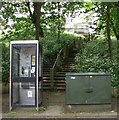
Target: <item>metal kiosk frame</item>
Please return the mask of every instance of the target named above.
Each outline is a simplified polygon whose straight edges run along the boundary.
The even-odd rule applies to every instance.
[[[39,40],[25,40],[23,41],[11,41],[10,46],[10,88],[10,110],[11,110],[15,107],[19,106],[32,107],[36,107],[36,109],[37,111],[39,107],[39,103],[40,105],[42,101],[42,48],[38,41]],[[26,49],[26,53],[25,51]],[[27,67],[28,66],[30,67]]]

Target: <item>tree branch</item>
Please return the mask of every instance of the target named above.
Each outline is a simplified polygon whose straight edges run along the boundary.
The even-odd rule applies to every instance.
[[[30,14],[31,19],[34,25],[34,23],[35,23],[33,14],[30,7],[30,2],[27,2],[27,6]]]
[[[116,29],[112,20],[111,18],[110,22],[111,20],[111,25],[113,29],[115,35],[117,39],[118,41],[119,39],[119,35],[117,33]]]
[[[27,2],[27,5],[31,18],[33,15],[30,8],[30,2]]]
[[[1,9],[3,5],[1,1],[0,4],[0,9]]]

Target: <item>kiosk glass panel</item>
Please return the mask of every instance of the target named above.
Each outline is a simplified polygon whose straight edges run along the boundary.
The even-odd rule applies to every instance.
[[[25,105],[35,105],[35,83],[33,82],[14,82],[13,85],[13,104],[16,105],[24,106]]]
[[[20,57],[19,50],[15,48],[13,50],[13,76],[17,77],[18,75],[19,77],[19,69]]]
[[[34,45],[31,46],[27,45],[23,46],[22,44],[22,46],[18,45],[14,45],[13,48],[13,53],[12,51],[13,55],[13,58],[12,56],[13,62],[12,66],[13,70],[12,75],[14,77],[35,77],[36,75],[36,46]]]

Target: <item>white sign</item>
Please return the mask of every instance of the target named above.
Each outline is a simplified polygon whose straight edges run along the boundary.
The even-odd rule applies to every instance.
[[[71,77],[71,79],[75,79],[75,77]]]
[[[27,94],[28,97],[32,97],[32,91],[28,91]]]
[[[32,67],[31,72],[31,73],[35,73],[35,67]]]

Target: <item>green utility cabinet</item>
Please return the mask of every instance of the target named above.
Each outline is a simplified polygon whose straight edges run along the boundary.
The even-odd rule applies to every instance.
[[[111,75],[108,73],[66,73],[66,104],[85,104],[110,104],[111,102]]]

